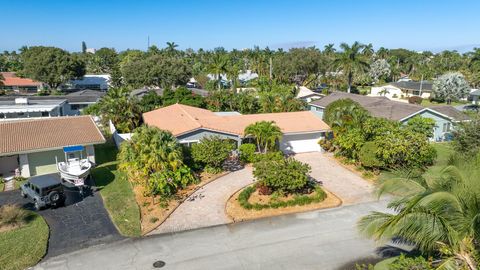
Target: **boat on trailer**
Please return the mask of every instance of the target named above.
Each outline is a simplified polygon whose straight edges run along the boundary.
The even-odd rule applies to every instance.
[[[64,147],[63,150],[65,154],[65,162],[59,162],[56,159],[57,165],[57,169],[59,172],[61,179],[77,187],[81,187],[85,185],[85,179],[89,176],[92,165],[88,159],[83,157],[84,146],[71,146],[69,147]],[[78,155],[75,153],[79,153]]]

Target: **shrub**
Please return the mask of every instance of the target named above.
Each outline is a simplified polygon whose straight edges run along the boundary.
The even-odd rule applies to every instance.
[[[254,162],[256,148],[255,144],[245,143],[247,144],[244,144],[240,145],[239,149],[240,153],[240,160],[245,163],[250,163]]]
[[[195,162],[199,162],[205,165],[205,170],[212,173],[216,173],[222,170],[222,166],[224,162],[229,156],[234,147],[230,141],[223,139],[218,136],[212,136],[210,137],[206,137],[200,140],[201,141],[197,144],[192,145],[192,156]]]
[[[335,148],[333,144],[332,140],[328,139],[322,139],[318,142],[322,149],[328,152],[331,152],[335,150]]]
[[[407,123],[406,127],[414,132],[420,133],[424,135],[428,138],[434,137],[433,136],[433,130],[436,124],[434,120],[430,118],[428,118],[422,117],[417,115],[409,120]]]
[[[408,98],[408,102],[411,104],[421,104],[423,100],[423,98],[418,96],[412,96]]]
[[[20,226],[26,223],[29,215],[27,211],[16,205],[5,205],[0,207],[0,228],[6,226]]]
[[[362,147],[360,150],[359,155],[359,159],[361,163],[364,167],[371,168],[379,168],[383,166],[383,162],[378,158],[376,152],[377,154],[378,149],[377,145],[373,142],[366,142]]]
[[[309,165],[296,160],[293,158],[283,158],[280,160],[263,160],[255,163],[254,166],[253,174],[259,183],[268,187],[273,191],[278,191],[286,193],[298,191],[306,186],[308,182],[308,177],[307,175],[311,169]]]
[[[274,151],[276,152],[259,153],[255,153],[253,157],[253,163],[267,160],[280,160],[284,159],[284,156],[282,152],[280,151]]]
[[[317,203],[323,201],[327,196],[325,192],[318,186],[315,187],[315,193],[313,196],[301,195],[296,195],[293,199],[286,201],[272,200],[266,204],[255,203],[253,204],[248,201],[251,195],[255,192],[256,188],[253,186],[249,186],[242,191],[239,195],[238,200],[241,207],[248,210],[254,209],[255,210],[260,210],[272,208],[276,209],[277,208],[289,207],[299,205],[305,205],[313,203]]]
[[[400,255],[400,256],[389,265],[389,270],[433,270],[434,268],[432,267],[430,262],[429,262],[424,258],[420,256],[418,257],[407,257],[403,254]]]

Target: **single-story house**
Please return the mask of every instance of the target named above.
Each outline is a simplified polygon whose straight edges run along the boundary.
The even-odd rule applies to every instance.
[[[298,86],[298,92],[296,98],[299,99],[300,99],[308,103],[314,100],[324,97],[324,95],[313,91],[308,88],[304,86],[300,86],[299,88]]]
[[[80,89],[85,90],[83,89],[98,90],[107,91],[110,85],[111,76],[108,74],[85,74],[81,79],[75,80],[70,81],[69,84],[72,88],[76,89]]]
[[[46,117],[69,116],[79,115],[84,108],[99,101],[105,94],[106,92],[90,90],[81,90],[64,95],[56,96],[43,96],[21,95],[14,95],[0,96],[0,120]]]
[[[297,153],[304,152],[321,151],[318,141],[325,137],[325,133],[330,129],[328,125],[309,111],[278,113],[257,114],[243,115],[236,113],[217,113],[204,109],[178,104],[169,106],[148,112],[143,114],[143,119],[145,124],[169,131],[177,138],[180,143],[189,145],[197,142],[201,139],[208,136],[217,135],[223,138],[234,140],[239,146],[245,138],[244,129],[249,125],[259,121],[274,121],[277,126],[281,129],[283,136],[279,146],[282,151]]]
[[[21,78],[16,76],[15,72],[0,72],[3,77],[4,78],[0,84],[0,90],[11,91],[16,93],[31,94],[35,94],[42,89],[45,85],[41,82],[36,81],[28,78]]]
[[[88,157],[89,161],[95,164],[95,156],[94,145],[104,143],[105,139],[93,120],[90,116],[76,116],[72,117],[63,117],[32,119],[0,122],[0,177],[6,177],[14,175],[15,171],[19,171],[23,177],[53,173],[57,172],[56,161],[65,161],[65,156],[62,147],[80,145],[85,147],[83,155]]]
[[[310,110],[317,114],[322,120],[325,108],[331,103],[340,99],[350,99],[357,102],[364,108],[369,111],[372,116],[379,117],[401,122],[406,123],[412,118],[418,115],[422,117],[430,118],[434,120],[436,124],[433,133],[433,140],[440,141],[449,140],[451,137],[451,132],[458,122],[466,121],[470,120],[468,116],[451,106],[442,106],[424,107],[416,104],[412,104],[390,100],[386,97],[372,97],[342,92],[333,92],[333,93],[321,99],[309,103]]]
[[[135,89],[130,92],[131,97],[136,97],[141,99],[143,96],[150,92],[155,92],[158,96],[163,96],[164,89],[160,88],[155,88],[151,89],[147,88],[142,88],[138,89]],[[192,92],[192,94],[204,97],[206,97],[209,95],[209,91],[207,90],[196,88],[187,88],[188,90]]]
[[[393,82],[382,86],[376,87],[371,88],[370,96],[384,96],[393,99],[407,98],[413,96],[419,96],[423,98],[428,98],[431,96],[433,84],[428,81],[419,81],[421,82],[413,81],[399,81],[397,82]]]

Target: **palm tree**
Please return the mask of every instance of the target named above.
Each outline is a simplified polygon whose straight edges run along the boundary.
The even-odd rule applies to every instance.
[[[228,71],[228,60],[226,55],[222,54],[214,54],[211,61],[208,65],[207,68],[208,72],[212,73],[217,81],[217,86],[219,91],[221,88],[221,75],[227,73]]]
[[[380,240],[402,239],[407,242],[415,244],[424,254],[433,255],[440,253],[442,261],[437,269],[464,269],[475,270],[478,266],[478,257],[480,233],[480,189],[478,183],[480,172],[477,160],[463,165],[461,169],[451,165],[443,169],[441,176],[433,179],[424,178],[417,173],[408,172],[396,173],[397,176],[383,180],[379,186],[379,195],[387,192],[400,196],[387,205],[394,213],[373,212],[360,220],[359,227],[362,232],[370,237]]]
[[[167,46],[166,50],[168,51],[166,52],[173,53],[175,52],[177,47],[179,47],[177,46],[179,45],[174,42],[166,42]]]
[[[334,49],[334,44],[328,44],[324,46],[324,50],[323,53],[328,56],[329,56],[333,55],[336,51],[335,47]]]
[[[245,128],[244,132],[246,136],[254,137],[256,141],[258,153],[263,151],[265,153],[269,150],[273,150],[277,142],[281,139],[282,133],[279,127],[272,121],[261,121],[250,125]]]
[[[363,73],[369,68],[369,64],[363,59],[360,51],[365,47],[358,42],[354,42],[351,47],[345,43],[339,44],[342,51],[338,56],[333,62],[333,66],[344,73],[347,77],[348,88],[346,92],[350,93],[354,75],[358,73]]]
[[[102,117],[106,120],[110,120],[116,127],[120,132],[132,132],[135,128],[139,126],[141,117],[141,108],[139,104],[137,99],[130,96],[130,91],[125,88],[111,88],[108,92],[102,99],[98,104],[99,108],[99,112]]]
[[[365,44],[362,51],[362,55],[363,54],[368,57],[371,57],[375,52],[373,48],[373,45],[370,43],[366,45]]]

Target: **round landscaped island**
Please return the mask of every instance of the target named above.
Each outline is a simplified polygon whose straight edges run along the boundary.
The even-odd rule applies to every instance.
[[[308,177],[310,170],[310,166],[292,158],[284,158],[278,155],[265,155],[265,157],[253,164],[253,173],[257,183],[248,186],[238,191],[227,201],[226,208],[226,212],[234,222],[259,218],[314,210],[338,206],[341,204],[341,200],[331,193],[323,189],[315,180]]]

